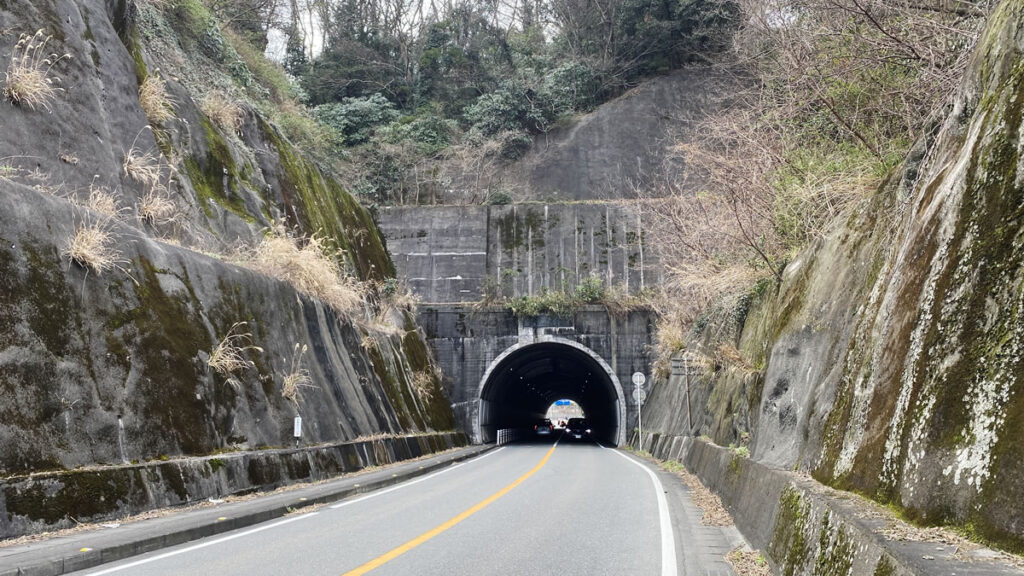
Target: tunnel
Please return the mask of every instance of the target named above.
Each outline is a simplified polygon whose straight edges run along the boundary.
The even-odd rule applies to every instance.
[[[481,384],[479,423],[482,442],[494,442],[500,429],[530,430],[537,421],[543,419],[548,409],[557,399],[572,399],[581,406],[590,423],[594,439],[607,445],[615,446],[620,443],[620,422],[622,415],[621,387],[609,367],[593,352],[581,345],[568,342],[540,342],[516,348],[499,356],[487,371]]]

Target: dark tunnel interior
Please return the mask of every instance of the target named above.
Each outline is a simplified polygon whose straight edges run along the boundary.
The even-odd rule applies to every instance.
[[[581,406],[590,422],[594,439],[609,445],[617,445],[619,430],[619,408],[618,395],[612,379],[603,367],[586,352],[569,345],[551,342],[534,344],[515,351],[500,362],[492,371],[482,390],[480,416],[481,434],[485,442],[494,442],[499,429],[531,429],[538,420],[543,419],[552,403],[560,399],[573,400]]]

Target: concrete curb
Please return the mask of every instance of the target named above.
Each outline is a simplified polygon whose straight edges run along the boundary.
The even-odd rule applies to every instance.
[[[0,559],[0,576],[55,576],[89,568],[268,521],[305,508],[338,501],[355,495],[372,492],[430,473],[454,463],[472,458],[492,449],[493,445],[464,447],[455,455],[433,456],[434,461],[416,466],[417,462],[399,462],[381,470],[358,476],[333,480],[327,483],[263,497],[251,501],[238,503],[245,510],[231,517],[219,516],[227,509],[217,508],[182,513],[182,518],[192,514],[198,517],[196,522],[164,532],[127,537],[113,532],[91,532],[72,535],[63,540],[57,548],[65,548],[59,553],[47,553],[46,540],[0,550],[8,556],[14,556],[14,560]],[[110,542],[90,546],[78,546],[86,539],[104,539]],[[367,479],[375,474],[381,477]],[[396,471],[389,476],[386,471]]]

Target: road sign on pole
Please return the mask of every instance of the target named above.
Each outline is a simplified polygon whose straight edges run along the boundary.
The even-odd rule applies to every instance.
[[[646,380],[645,375],[641,372],[635,372],[632,376],[632,381],[635,386],[634,393],[634,397],[637,406],[639,451],[643,452],[642,408],[642,404],[647,396],[642,387]]]

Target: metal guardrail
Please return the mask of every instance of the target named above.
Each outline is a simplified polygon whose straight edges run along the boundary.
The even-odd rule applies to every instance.
[[[524,429],[518,428],[514,428],[512,429],[499,429],[497,432],[497,445],[499,446],[522,439],[524,436]]]

